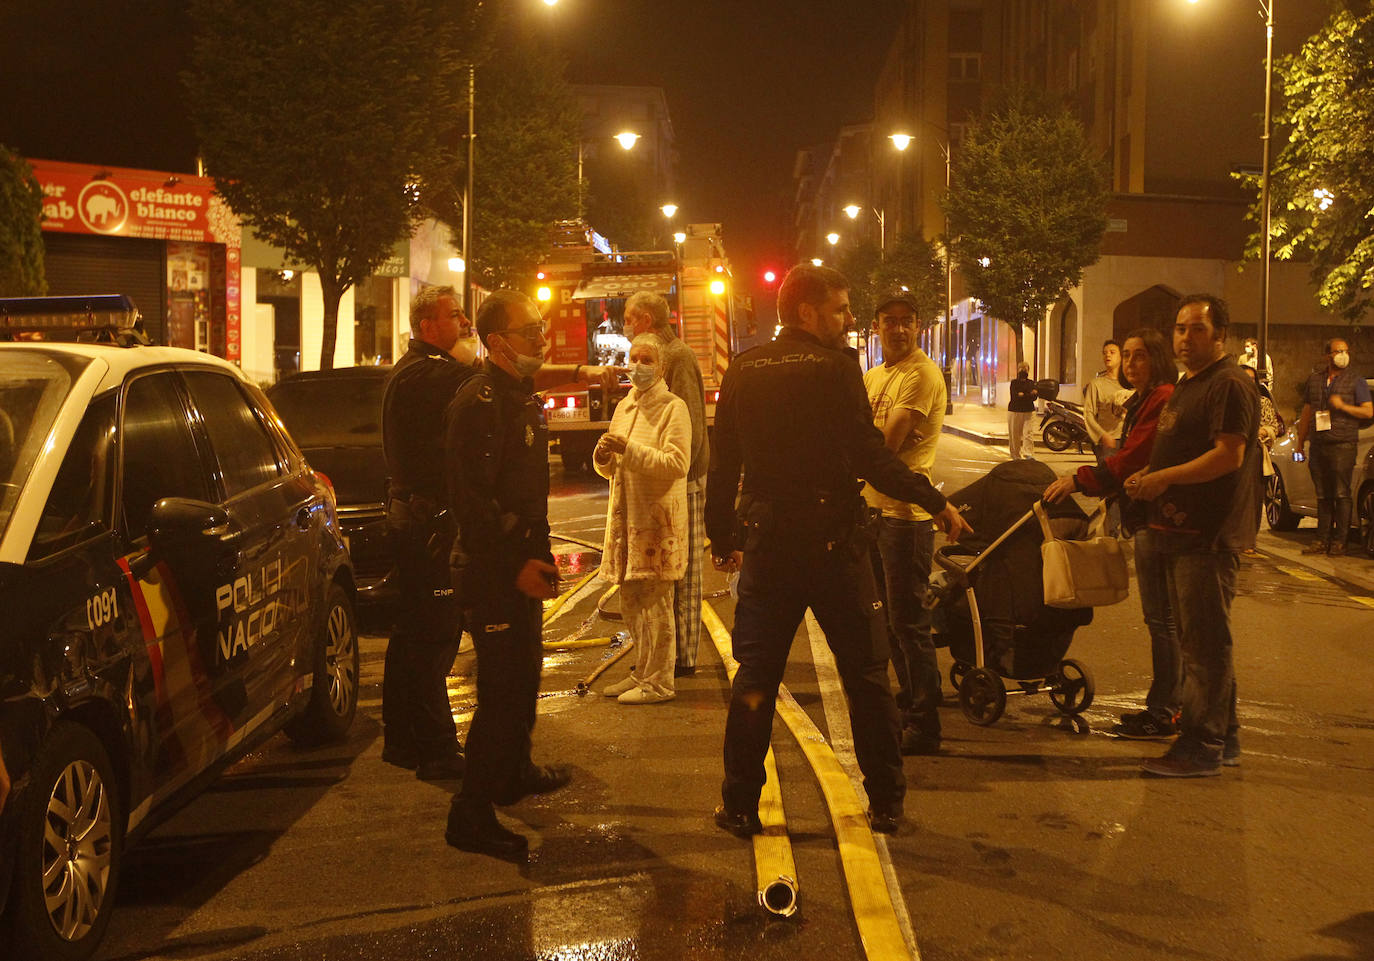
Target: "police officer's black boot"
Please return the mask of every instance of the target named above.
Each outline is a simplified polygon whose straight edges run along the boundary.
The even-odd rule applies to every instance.
[[[492,856],[507,860],[524,860],[528,850],[528,840],[523,836],[508,830],[497,820],[492,803],[459,797],[455,799],[450,808],[444,840],[450,845],[461,850]]]

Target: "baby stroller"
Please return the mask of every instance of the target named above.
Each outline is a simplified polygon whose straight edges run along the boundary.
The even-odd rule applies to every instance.
[[[1065,657],[1076,629],[1092,622],[1092,608],[1060,609],[1044,604],[1040,548],[1043,536],[1032,509],[1056,474],[1035,459],[1005,462],[949,498],[960,509],[976,533],[958,543],[944,545],[934,553],[938,568],[926,603],[931,607],[935,645],[948,646],[955,661],[949,673],[964,714],[974,724],[992,725],[1004,712],[1008,695],[1047,693],[1058,711],[1073,717],[1089,707],[1094,693],[1093,677],[1082,663]],[[1045,505],[1055,537],[1081,539],[1088,532],[1088,519],[1072,500]]]

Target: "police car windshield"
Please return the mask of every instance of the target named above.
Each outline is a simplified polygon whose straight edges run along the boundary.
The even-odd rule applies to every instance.
[[[0,347],[0,538],[4,533],[14,513],[22,487],[44,453],[44,447],[64,401],[88,360],[38,351]],[[52,451],[51,456],[61,457],[64,451]]]

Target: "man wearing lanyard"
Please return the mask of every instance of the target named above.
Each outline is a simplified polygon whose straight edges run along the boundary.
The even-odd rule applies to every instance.
[[[1344,555],[1352,510],[1351,487],[1360,421],[1374,416],[1374,407],[1366,380],[1349,368],[1349,348],[1345,339],[1333,338],[1325,343],[1326,365],[1309,377],[1304,392],[1304,404],[1297,429],[1296,450],[1303,451],[1309,436],[1313,439],[1308,461],[1318,500],[1318,538],[1303,550],[1304,554]]]

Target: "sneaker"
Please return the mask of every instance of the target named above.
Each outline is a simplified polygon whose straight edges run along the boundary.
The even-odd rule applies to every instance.
[[[1330,546],[1325,540],[1319,540],[1302,549],[1300,554],[1304,555],[1323,554],[1328,553]]]
[[[659,703],[673,699],[675,695],[674,691],[660,692],[644,687],[636,687],[620,695],[617,699],[620,704],[642,705]]]
[[[730,813],[723,805],[717,807],[713,815],[715,824],[721,829],[743,839],[748,839],[757,834],[762,833],[762,825],[756,812],[740,813]]]
[[[631,674],[620,681],[609,685],[603,689],[603,696],[610,697],[617,697],[639,686],[638,682]]]
[[[1212,745],[1195,742],[1178,741],[1163,757],[1146,761],[1141,768],[1147,774],[1162,777],[1185,778],[1215,776],[1221,774],[1223,746],[1219,744]]]
[[[1112,728],[1111,733],[1121,739],[1160,740],[1175,736],[1178,732],[1178,726],[1174,718],[1162,718],[1147,710],[1134,714],[1122,715],[1120,722]]]
[[[941,735],[937,733],[930,733],[914,728],[907,728],[902,731],[900,751],[903,756],[927,756],[939,754],[941,749]]]
[[[696,670],[696,665],[679,665],[675,666],[674,673],[674,678],[690,677],[695,676]]]
[[[555,765],[548,766],[532,766],[520,780],[515,788],[496,798],[495,803],[504,806],[514,805],[528,796],[547,794],[566,786],[572,779],[571,771],[567,767]]]
[[[1226,767],[1239,767],[1241,763],[1241,748],[1238,733],[1232,733],[1227,735],[1224,741],[1222,753],[1222,764]]]

